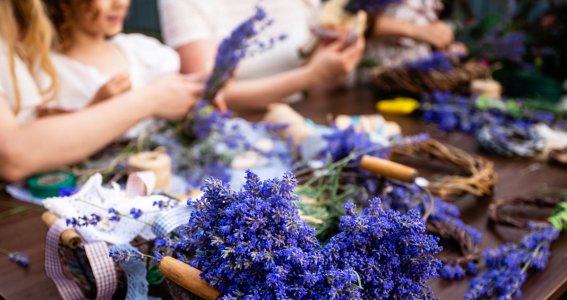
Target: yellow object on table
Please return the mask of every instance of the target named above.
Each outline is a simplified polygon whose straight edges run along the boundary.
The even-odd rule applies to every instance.
[[[376,105],[376,108],[379,112],[389,114],[409,114],[413,113],[416,109],[420,107],[420,103],[416,99],[403,97],[399,97],[392,99],[379,101]]]

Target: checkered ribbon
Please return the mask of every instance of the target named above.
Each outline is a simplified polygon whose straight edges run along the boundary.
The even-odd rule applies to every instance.
[[[98,242],[94,243],[85,244],[85,251],[96,281],[97,295],[96,300],[110,300],[114,294],[117,285],[116,272],[113,261],[109,256],[109,249],[105,242]]]
[[[181,207],[177,207],[170,210],[164,212],[157,217],[153,224],[151,228],[154,234],[159,237],[163,237],[165,236],[178,227],[187,224],[191,213],[191,209],[187,206],[183,206]]]
[[[66,277],[63,271],[58,251],[59,240],[62,232],[66,229],[65,220],[59,220],[51,226],[47,234],[45,249],[45,270],[48,277],[50,277],[55,284],[63,300],[85,299],[80,289],[73,280]]]
[[[48,277],[50,277],[57,287],[62,299],[67,300],[83,299],[85,298],[81,290],[73,280],[68,278],[64,273],[58,251],[60,236],[63,231],[68,228],[65,224],[65,220],[60,220],[53,224],[47,234],[45,249],[45,270]],[[96,300],[102,300],[111,299],[116,289],[117,281],[113,260],[108,256],[109,250],[105,242],[101,242],[90,243],[85,245],[85,251],[96,281],[97,295]]]

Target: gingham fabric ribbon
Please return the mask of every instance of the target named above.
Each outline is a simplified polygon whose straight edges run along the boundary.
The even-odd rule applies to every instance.
[[[67,227],[64,220],[60,220],[53,224],[50,228],[47,235],[45,247],[45,268],[46,274],[50,277],[57,287],[62,299],[67,300],[84,299],[84,296],[75,282],[67,277],[64,273],[58,251],[60,235]],[[96,300],[102,300],[111,299],[116,289],[116,274],[113,262],[108,255],[109,250],[105,242],[96,242],[87,244],[84,247],[96,281],[97,295]]]
[[[58,252],[59,239],[62,232],[66,229],[65,220],[59,220],[51,226],[47,234],[45,249],[45,270],[48,277],[50,277],[55,284],[63,300],[68,300],[83,299],[84,297],[81,291],[74,281],[66,277],[63,270]]]
[[[191,209],[187,206],[183,206],[181,207],[177,207],[167,211],[163,212],[154,222],[151,227],[154,234],[159,237],[163,237],[165,236],[178,227],[188,223],[189,218],[191,213]]]
[[[105,242],[97,242],[95,243],[90,243],[85,245],[85,251],[96,281],[97,295],[97,300],[110,300],[114,294],[117,285],[116,272],[113,261],[109,256],[109,249]]]

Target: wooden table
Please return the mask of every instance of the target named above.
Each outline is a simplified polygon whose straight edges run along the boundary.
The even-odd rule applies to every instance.
[[[43,268],[44,253],[43,248],[47,230],[41,221],[39,212],[30,212],[29,214],[0,220],[0,247],[25,252],[30,256],[30,270],[19,269],[4,259],[0,259],[0,294],[10,299],[59,299],[55,285],[45,275]],[[494,161],[498,179],[495,189],[495,198],[524,196],[536,193],[547,187],[567,188],[567,170],[537,162],[486,156]],[[311,95],[308,100],[292,105],[301,113],[319,123],[326,123],[328,114],[367,114],[374,113],[374,97],[369,89],[360,89],[353,91],[335,93],[331,95],[322,93]],[[536,299],[559,298],[567,289],[567,235],[563,234],[552,246],[552,255],[548,267],[542,272],[531,273],[523,287],[523,299]],[[488,227],[486,211],[490,199],[477,199],[467,198],[458,203],[464,221],[485,233],[481,243],[482,248],[492,247],[507,241],[515,241],[521,237],[522,232],[498,227],[494,230]],[[413,134],[427,131],[442,141],[473,153],[479,153],[476,143],[471,137],[461,134],[442,135],[431,125],[405,117],[386,116],[388,119],[398,122],[402,127],[404,134]],[[468,281],[452,282],[436,279],[432,284],[435,295],[442,299],[461,299],[468,286]],[[0,212],[7,210],[7,203],[17,203],[3,194],[0,198]],[[259,119],[260,113],[246,113],[248,119]]]

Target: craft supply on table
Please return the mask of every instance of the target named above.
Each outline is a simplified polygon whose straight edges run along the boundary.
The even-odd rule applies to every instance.
[[[209,299],[214,300],[218,299],[221,295],[219,291],[210,286],[207,282],[200,278],[201,271],[186,264],[172,257],[166,256],[160,261],[159,270],[163,275],[177,284],[203,299]]]
[[[339,115],[335,118],[334,125],[341,130],[345,130],[352,125],[356,133],[367,133],[373,136],[377,135],[386,138],[390,138],[401,134],[401,127],[395,122],[386,121],[383,116],[376,114],[370,115]]]
[[[416,158],[422,157],[428,160],[434,159],[447,163],[456,167],[466,174],[462,175],[453,175],[443,176],[431,181],[427,188],[434,194],[439,196],[445,200],[465,194],[471,194],[477,197],[492,195],[494,183],[496,182],[493,163],[481,157],[470,154],[458,148],[443,144],[433,139],[428,140],[418,143],[393,147],[392,154]]]
[[[376,103],[376,108],[380,113],[389,114],[400,114],[404,115],[413,113],[417,109],[420,107],[420,103],[416,99],[404,97],[399,97],[392,99],[382,100]]]
[[[502,95],[502,87],[500,83],[492,79],[476,79],[472,81],[470,86],[471,90],[471,94],[477,96],[482,96],[494,99],[500,99]]]
[[[62,244],[72,249],[76,249],[81,243],[81,238],[77,232],[73,228],[68,228],[63,231],[60,236],[60,240]],[[51,212],[48,211],[43,213],[41,217],[46,226],[49,228],[59,220],[60,220],[59,216]]]
[[[153,152],[142,152],[131,155],[128,159],[128,169],[130,173],[142,171],[151,171],[155,173],[156,180],[155,181],[155,188],[158,190],[167,190],[171,187],[172,165],[171,158],[167,154],[155,151]]]
[[[26,183],[32,195],[37,198],[46,198],[59,196],[60,190],[66,188],[71,188],[75,187],[76,183],[75,176],[71,173],[63,171],[54,171],[35,175],[27,179]]]
[[[285,129],[281,131],[281,135],[285,138],[291,138],[294,146],[298,145],[306,138],[316,132],[316,129],[311,126],[307,123],[306,119],[286,104],[281,104],[272,104],[268,107],[268,111],[263,120],[265,122],[276,125],[288,125]]]

